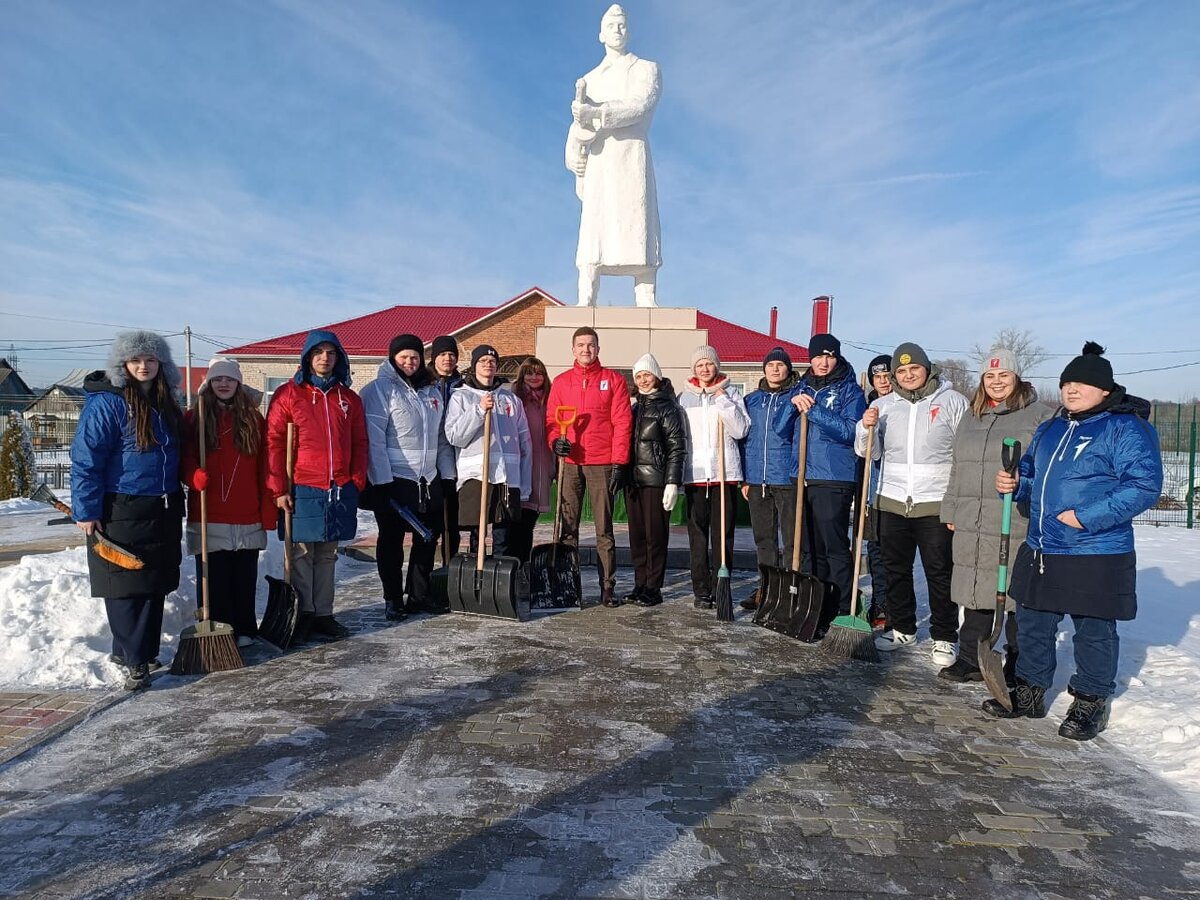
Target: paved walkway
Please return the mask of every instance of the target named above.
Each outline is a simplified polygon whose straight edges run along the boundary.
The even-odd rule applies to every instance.
[[[1103,741],[1079,745],[1056,738],[1056,721],[995,722],[976,711],[984,690],[939,682],[924,650],[876,665],[832,662],[813,649],[740,621],[725,627],[687,602],[684,573],[671,573],[669,601],[658,608],[569,611],[522,624],[444,616],[388,625],[381,616],[372,566],[346,560],[345,616],[357,633],[351,640],[259,660],[244,670],[194,680],[159,676],[154,689],[111,708],[0,771],[0,893],[44,897],[745,897],[911,895],[972,898],[1165,897],[1200,891],[1200,830],[1179,796]]]
[[[49,740],[120,698],[120,693],[112,691],[76,691],[56,692],[0,691],[0,764],[7,762],[40,743]]]

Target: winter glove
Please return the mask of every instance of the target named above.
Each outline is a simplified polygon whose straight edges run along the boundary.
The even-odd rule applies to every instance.
[[[208,479],[206,470],[202,468],[197,468],[194,472],[191,479],[191,487],[197,491],[204,491],[208,483]]]
[[[566,437],[561,437],[552,442],[552,449],[555,455],[562,457],[567,457],[570,453],[572,449],[572,444]]]
[[[628,466],[620,464],[614,464],[612,470],[608,487],[609,494],[614,497],[618,494],[625,485],[628,477]]]
[[[358,508],[363,510],[374,511],[377,497],[376,494],[376,486],[368,481],[359,495],[358,502]]]
[[[679,491],[679,486],[674,484],[667,484],[664,488],[662,503],[664,511],[672,512],[678,499]]]

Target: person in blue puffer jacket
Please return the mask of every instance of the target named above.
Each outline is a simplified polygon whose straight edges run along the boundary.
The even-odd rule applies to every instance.
[[[1073,646],[1076,669],[1068,688],[1074,699],[1058,734],[1076,740],[1090,740],[1105,729],[1108,719],[1108,699],[1115,691],[1119,644],[1116,622],[1136,617],[1136,563],[1132,522],[1137,515],[1153,506],[1161,494],[1163,471],[1157,432],[1147,420],[1151,405],[1115,383],[1112,369],[1100,346],[1090,341],[1059,377],[1062,411],[1039,426],[1020,464],[1019,478],[1000,471],[996,478],[996,489],[1030,505],[1028,535],[1016,554],[1009,593],[1017,602],[1019,656],[1011,712],[993,699],[984,704],[985,711],[997,717],[1045,716],[1044,693],[1051,686],[1055,670],[1057,628],[1064,615],[1070,615],[1074,626]]]
[[[179,586],[184,505],[179,473],[183,415],[176,396],[182,378],[164,338],[146,330],[118,333],[110,351],[107,369],[93,372],[84,381],[85,401],[71,449],[72,517],[87,537],[89,577],[92,595],[103,598],[113,641],[110,660],[125,670],[127,691],[148,687],[150,670],[158,666],[165,596]],[[135,568],[111,554],[101,557],[96,545],[101,535],[141,565]]]
[[[764,377],[760,380],[758,389],[747,395],[745,401],[750,427],[741,448],[743,479],[741,492],[749,507],[760,577],[760,583],[751,596],[740,603],[743,609],[757,609],[764,588],[767,568],[789,568],[794,539],[796,490],[796,423],[800,414],[790,401],[799,383],[791,358],[782,347],[774,347],[763,360]],[[779,548],[778,535],[782,532],[783,548]]]
[[[805,482],[802,569],[832,586],[826,596],[817,633],[818,640],[835,616],[849,614],[852,597],[853,561],[849,536],[850,513],[855,494],[858,466],[854,445],[856,424],[866,410],[866,400],[853,368],[841,355],[840,341],[831,334],[816,334],[809,341],[810,368],[791,399],[797,411],[809,419]],[[798,473],[798,458],[791,471],[793,482]]]

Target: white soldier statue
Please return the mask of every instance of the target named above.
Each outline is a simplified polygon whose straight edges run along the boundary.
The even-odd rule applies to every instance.
[[[595,306],[601,275],[633,276],[635,304],[640,307],[655,307],[656,271],[661,264],[660,233],[655,183],[647,132],[662,88],[657,64],[637,57],[627,50],[628,32],[626,15],[621,6],[613,4],[602,17],[599,39],[606,49],[603,61],[576,83],[576,93],[572,108],[572,122],[566,145],[566,167],[576,175],[576,193],[583,202],[576,261],[579,272],[578,306]]]

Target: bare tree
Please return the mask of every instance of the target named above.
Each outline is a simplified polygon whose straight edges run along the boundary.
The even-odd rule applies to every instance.
[[[991,354],[991,350],[997,347],[1004,347],[1013,353],[1023,376],[1027,380],[1034,369],[1049,358],[1049,354],[1036,340],[1032,332],[1027,329],[1004,328],[997,333],[989,345],[975,344],[971,349],[977,364],[977,369],[982,369]]]
[[[948,359],[935,360],[934,363],[940,370],[942,378],[952,387],[969,398],[973,393],[978,379],[971,370],[969,363],[962,359],[952,358]]]

